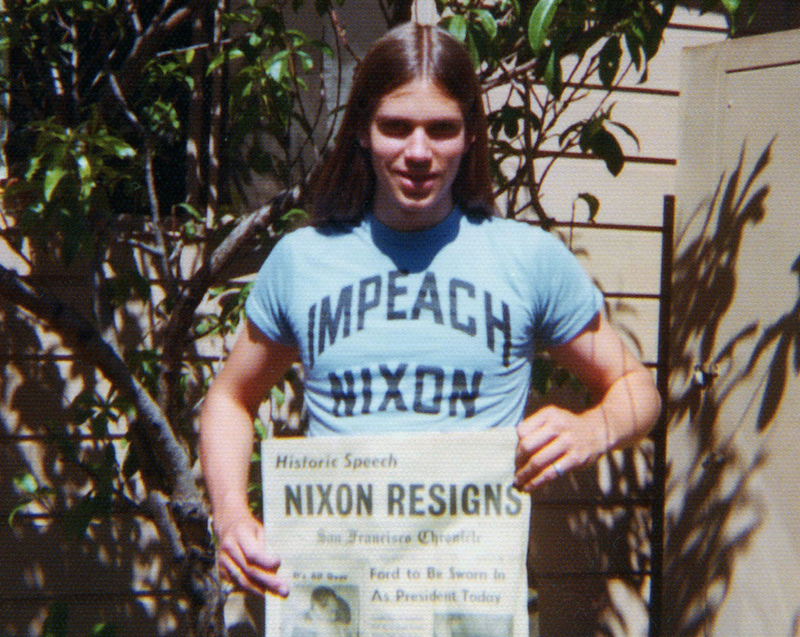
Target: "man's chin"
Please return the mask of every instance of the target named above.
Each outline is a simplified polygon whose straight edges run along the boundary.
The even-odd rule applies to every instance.
[[[402,191],[400,199],[401,207],[406,208],[410,211],[425,211],[436,207],[439,197],[439,192],[433,189],[422,189],[411,191]]]

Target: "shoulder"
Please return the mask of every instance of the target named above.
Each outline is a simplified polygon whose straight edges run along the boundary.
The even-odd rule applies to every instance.
[[[508,251],[516,256],[518,252],[523,252],[529,256],[536,254],[546,255],[552,252],[559,252],[567,249],[558,237],[536,225],[523,221],[499,217],[493,217],[482,219],[471,219],[464,217],[461,225],[468,233],[502,247],[503,251]]]
[[[350,241],[362,232],[361,224],[327,223],[321,225],[305,226],[294,229],[280,238],[272,250],[271,255],[276,253],[284,257],[301,252],[312,251],[318,249],[329,249],[336,244]]]
[[[322,224],[302,226],[292,230],[286,234],[280,239],[279,243],[293,244],[314,241],[333,241],[350,236],[358,232],[363,223],[354,224],[339,222],[327,222]]]
[[[493,215],[488,217],[475,217],[464,214],[462,218],[464,224],[481,232],[504,233],[514,234],[521,233],[530,236],[547,233],[538,226],[529,222],[508,218]]]

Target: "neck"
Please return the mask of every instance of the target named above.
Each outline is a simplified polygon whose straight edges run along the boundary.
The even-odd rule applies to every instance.
[[[410,207],[403,207],[395,205],[388,205],[376,198],[373,208],[373,214],[376,219],[386,226],[394,230],[404,232],[410,232],[422,230],[435,226],[446,218],[454,208],[452,197],[447,197],[433,205],[423,208],[417,209]]]

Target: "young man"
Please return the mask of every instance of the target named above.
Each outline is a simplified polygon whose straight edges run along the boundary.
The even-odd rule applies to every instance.
[[[309,435],[436,431],[516,426],[518,431],[516,483],[527,492],[571,469],[591,463],[608,450],[632,444],[645,435],[657,418],[661,403],[648,371],[631,355],[602,313],[602,296],[559,240],[537,228],[492,216],[486,131],[480,88],[468,55],[456,40],[436,28],[409,24],[391,31],[377,42],[361,63],[334,149],[320,177],[311,225],[282,239],[267,259],[247,303],[248,322],[207,395],[201,417],[201,457],[213,511],[221,569],[239,588],[288,595],[288,585],[278,574],[279,558],[267,551],[262,525],[248,510],[246,490],[253,439],[252,418],[267,393],[294,360],[301,360],[305,371],[305,398],[309,413]],[[542,348],[583,382],[595,400],[592,407],[578,414],[550,405],[523,419],[533,357]]]

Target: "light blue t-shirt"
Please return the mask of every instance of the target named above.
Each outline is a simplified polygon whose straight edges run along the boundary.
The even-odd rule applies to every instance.
[[[309,415],[309,435],[436,431],[513,426],[521,419],[528,392],[532,359],[537,348],[567,343],[581,331],[602,307],[602,296],[567,248],[556,238],[536,227],[505,219],[472,220],[456,209],[436,227],[409,233],[393,231],[369,215],[358,225],[347,229],[301,228],[280,240],[261,269],[246,305],[247,315],[271,340],[298,347],[305,371],[305,398]]]

